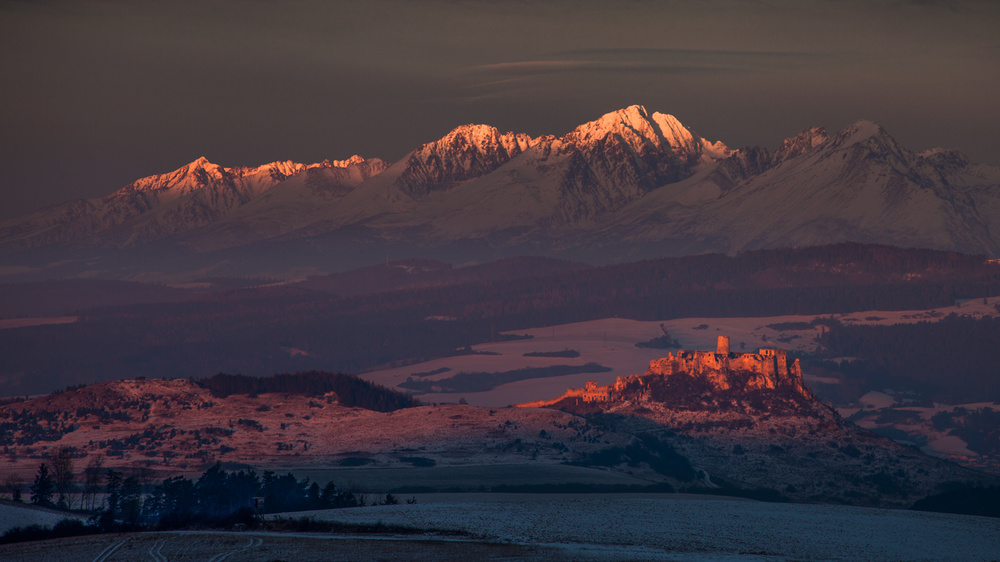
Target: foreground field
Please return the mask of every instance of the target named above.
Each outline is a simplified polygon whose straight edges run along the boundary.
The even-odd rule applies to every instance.
[[[348,523],[382,523],[464,530],[500,542],[558,546],[571,556],[616,559],[710,560],[995,560],[1000,542],[1000,519],[842,506],[777,504],[746,501],[659,497],[648,499],[624,496],[552,495],[516,496],[480,495],[476,501],[457,502],[455,497],[442,497],[442,503],[421,502],[415,505],[380,506],[367,509],[337,510],[314,512],[316,518]]]
[[[511,559],[542,560],[658,560],[681,561],[726,560],[874,560],[885,561],[954,560],[958,561],[995,560],[1000,538],[1000,519],[842,506],[777,504],[730,498],[666,494],[418,494],[418,504],[384,506],[284,514],[267,517],[308,518],[352,524],[384,524],[426,529],[466,531],[467,536],[442,535],[434,531],[413,534],[352,536],[327,533],[301,533],[188,531],[99,535],[0,546],[0,560],[16,562],[41,560],[132,561],[242,560],[249,561],[297,560],[488,560]]]
[[[0,546],[0,560],[7,562],[35,562],[41,560],[115,562],[144,560],[181,562],[210,560],[216,562],[227,560],[246,562],[262,562],[279,560],[312,561],[398,560],[456,561],[474,558],[479,560],[528,559],[542,560],[565,559],[557,550],[551,548],[469,541],[425,539],[348,537],[311,534],[297,534],[218,532],[170,532],[103,535]]]

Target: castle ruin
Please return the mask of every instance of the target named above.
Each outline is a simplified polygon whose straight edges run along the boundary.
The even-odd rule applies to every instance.
[[[772,389],[782,386],[789,386],[803,392],[801,367],[797,358],[789,367],[786,349],[762,348],[755,353],[734,353],[730,351],[729,337],[719,335],[716,351],[701,351],[679,350],[675,356],[672,352],[666,357],[651,361],[647,374],[655,374],[667,376],[682,372],[704,378],[717,390],[727,390],[731,388],[731,378],[727,374],[733,371],[744,371],[753,374],[746,384],[746,388],[767,388]]]
[[[804,396],[812,395],[803,385],[801,369],[798,358],[789,365],[786,349],[762,348],[754,353],[735,353],[730,350],[730,339],[726,336],[719,336],[715,351],[680,350],[675,354],[671,353],[666,357],[652,360],[645,374],[618,377],[611,385],[599,385],[593,381],[588,381],[584,388],[568,389],[564,395],[554,400],[534,402],[520,405],[526,407],[545,407],[567,398],[579,399],[585,402],[602,402],[610,400],[630,386],[646,387],[651,377],[666,377],[682,375],[703,379],[716,391],[729,391],[737,384],[740,390],[789,388]]]

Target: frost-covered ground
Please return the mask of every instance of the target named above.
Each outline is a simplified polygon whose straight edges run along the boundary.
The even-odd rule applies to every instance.
[[[51,526],[64,519],[71,518],[80,519],[80,516],[47,510],[26,505],[16,505],[9,502],[0,503],[0,534],[15,527],[25,527],[33,525]]]
[[[615,559],[712,560],[766,559],[771,560],[995,560],[1000,558],[1000,519],[892,510],[823,505],[779,504],[744,501],[621,497],[553,496],[537,495],[533,499],[496,497],[492,500],[465,502],[426,503],[311,512],[316,518],[355,523],[382,523],[465,530],[499,541],[554,546],[579,556]]]

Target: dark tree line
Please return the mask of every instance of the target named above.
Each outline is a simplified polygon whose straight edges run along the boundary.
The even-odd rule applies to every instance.
[[[145,494],[135,476],[124,477],[120,472],[109,469],[107,473],[107,505],[100,515],[101,525],[108,529],[123,525],[132,527],[143,524],[166,528],[212,525],[222,519],[265,513],[274,513],[365,506],[368,500],[364,495],[338,489],[332,481],[323,486],[306,478],[298,479],[292,474],[279,475],[267,470],[261,476],[252,470],[227,472],[217,463],[195,480],[179,476],[166,479]],[[384,496],[383,503],[397,503],[392,494]]]
[[[890,387],[912,388],[927,394],[927,398],[942,402],[955,403],[1000,400],[1000,318],[977,318],[951,315],[936,322],[887,325],[845,325],[836,321],[824,321],[828,328],[820,340],[831,357],[856,357],[861,360],[840,365],[824,364],[826,368],[836,369],[852,377],[880,383]]]
[[[89,525],[76,520],[63,520],[51,530],[37,525],[9,530],[0,537],[0,544],[109,532],[243,526],[251,528],[260,524],[260,514],[355,507],[379,503],[384,505],[400,503],[392,494],[381,495],[376,503],[363,494],[338,489],[332,481],[323,486],[306,478],[298,479],[291,473],[280,475],[267,470],[260,476],[254,470],[226,471],[217,463],[195,480],[179,476],[169,478],[154,486],[144,485],[142,476],[107,468],[103,478],[106,498]],[[51,501],[59,486],[44,462],[39,467],[32,489],[32,502],[40,506],[67,508],[65,504],[56,505]],[[411,497],[406,503],[416,503],[416,499]]]
[[[419,405],[417,401],[407,394],[389,389],[381,385],[364,380],[354,375],[315,371],[293,374],[279,374],[267,377],[257,377],[219,373],[212,377],[194,380],[197,384],[209,390],[213,396],[221,398],[236,394],[255,396],[264,393],[283,393],[310,396],[318,396],[331,392],[337,395],[339,403],[348,407],[357,407],[378,411],[386,412]]]
[[[486,391],[501,385],[522,380],[555,377],[581,373],[599,373],[611,371],[611,368],[593,362],[589,362],[583,365],[556,365],[544,367],[530,367],[498,372],[460,372],[448,378],[433,380],[418,380],[411,377],[398,386],[421,392],[444,392],[449,393]]]

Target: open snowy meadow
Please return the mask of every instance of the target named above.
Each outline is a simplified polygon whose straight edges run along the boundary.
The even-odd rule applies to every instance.
[[[489,495],[449,495],[420,497],[418,504],[310,512],[313,517],[347,523],[375,523],[464,530],[495,541],[556,547],[572,558],[680,560],[996,560],[1000,555],[1000,519],[906,511],[823,505],[779,504],[740,500],[661,495],[651,498],[622,495]]]

